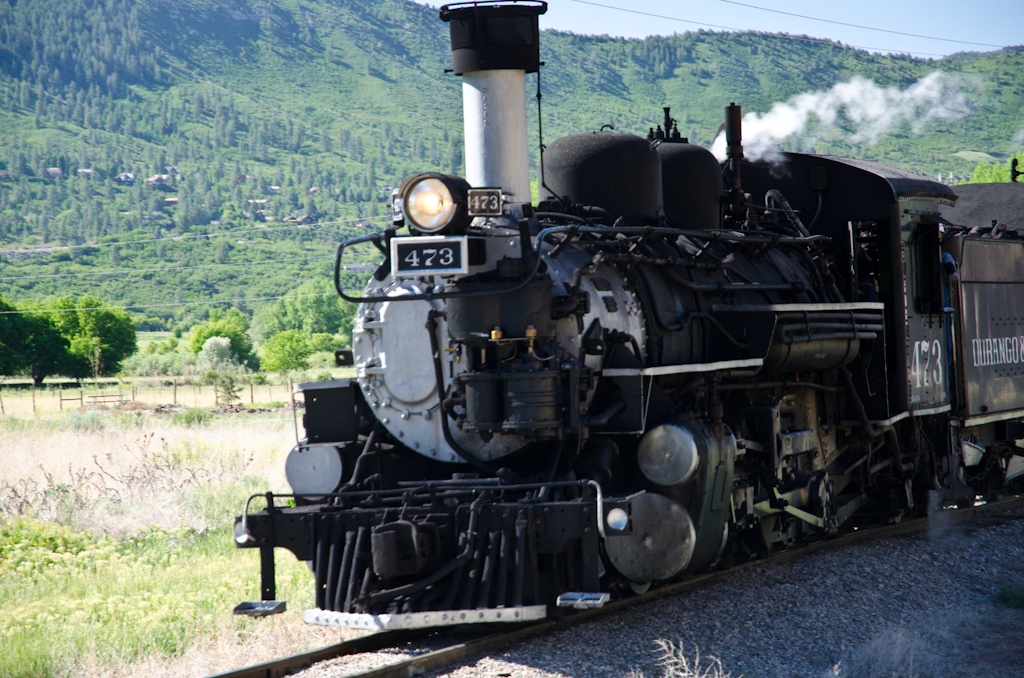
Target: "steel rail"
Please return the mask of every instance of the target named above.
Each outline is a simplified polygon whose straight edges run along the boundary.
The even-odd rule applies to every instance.
[[[371,634],[350,640],[278,659],[209,676],[209,678],[282,678],[319,662],[342,656],[375,651],[394,647],[405,641],[418,639],[430,635],[436,629],[412,629],[385,631]]]
[[[725,570],[702,573],[681,581],[657,587],[644,594],[611,602],[602,607],[573,613],[563,618],[534,623],[467,641],[384,666],[349,675],[348,678],[405,678],[448,666],[539,634],[554,632],[601,616],[613,614],[639,604],[674,595],[689,587],[726,575],[765,565],[776,564],[821,551],[846,546],[857,542],[894,537],[926,530],[935,516],[940,515],[952,522],[964,522],[983,515],[1024,507],[1024,495],[996,502],[959,509],[949,509],[930,516],[884,526],[861,529],[830,539],[826,539],[776,553],[764,558],[749,561]],[[215,675],[209,678],[279,678],[324,660],[346,655],[370,652],[427,636],[438,629],[386,631],[273,661]]]

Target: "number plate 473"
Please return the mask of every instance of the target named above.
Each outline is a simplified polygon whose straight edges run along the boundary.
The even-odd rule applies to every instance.
[[[464,236],[424,236],[422,237],[397,237],[391,239],[391,252],[392,274],[397,277],[410,276],[468,274],[469,257],[468,252],[468,238]]]
[[[469,216],[502,216],[502,192],[500,188],[475,188],[469,190],[467,196],[467,205]]]

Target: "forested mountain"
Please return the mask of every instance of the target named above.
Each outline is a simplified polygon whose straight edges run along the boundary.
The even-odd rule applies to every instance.
[[[0,290],[19,301],[57,293],[90,293],[119,304],[172,304],[138,312],[175,321],[205,309],[173,305],[196,300],[252,298],[283,294],[308,278],[326,275],[327,255],[343,234],[363,231],[360,219],[380,224],[386,195],[409,173],[427,170],[462,171],[460,79],[443,72],[450,64],[447,33],[435,9],[402,0],[29,0],[0,1],[0,208]],[[869,146],[828,142],[813,146],[818,152],[857,153],[930,172],[966,174],[987,153],[1005,153],[1024,124],[1024,48],[954,55],[938,61],[872,54],[837,44],[752,34],[692,33],[636,41],[547,31],[542,37],[544,140],[609,124],[621,131],[644,132],[660,120],[662,105],[671,105],[684,135],[709,144],[730,100],[761,111],[800,92],[826,89],[857,75],[903,89],[936,69],[953,73],[969,92],[970,114],[956,120],[935,121],[915,136],[906,124]],[[308,215],[322,222],[314,228],[267,222]],[[237,234],[205,240],[186,236],[237,230]],[[113,275],[96,274],[145,268],[154,270]],[[136,174],[135,183],[117,181],[125,173]],[[287,259],[257,266],[245,262]]]

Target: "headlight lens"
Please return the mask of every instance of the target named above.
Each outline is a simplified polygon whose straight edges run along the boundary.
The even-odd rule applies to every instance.
[[[615,530],[621,531],[627,527],[629,522],[628,514],[621,508],[617,507],[610,510],[607,515],[607,522],[608,526]]]
[[[435,173],[425,173],[411,176],[405,179],[398,190],[401,211],[404,219],[411,229],[420,233],[432,235],[438,234],[457,235],[464,233],[472,220],[468,213],[467,202],[467,193],[470,187],[467,181],[459,177]]]
[[[404,207],[406,216],[416,229],[426,232],[434,232],[442,229],[450,223],[456,211],[456,204],[451,192],[444,182],[434,177],[425,177],[416,183],[407,190]]]

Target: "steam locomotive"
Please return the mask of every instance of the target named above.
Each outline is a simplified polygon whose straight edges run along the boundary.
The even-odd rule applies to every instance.
[[[896,521],[937,508],[1021,490],[1024,456],[1024,239],[999,225],[967,229],[942,216],[958,199],[952,188],[915,172],[863,160],[789,152],[775,164],[748,162],[743,155],[740,107],[725,108],[726,161],[682,138],[666,107],[664,124],[644,137],[607,130],[557,139],[542,154],[539,203],[530,202],[525,76],[539,67],[538,2],[475,2],[444,6],[439,13],[450,29],[455,74],[463,78],[467,178],[431,173],[412,175],[395,191],[392,228],[339,245],[334,277],[339,296],[358,305],[351,353],[356,379],[301,384],[305,434],[286,459],[291,495],[266,494],[266,509],[246,511],[235,520],[236,544],[261,551],[263,601],[242,604],[238,611],[258,615],[276,611],[273,549],[287,548],[314,572],[315,608],[304,612],[308,623],[379,629],[540,620],[557,607],[592,607],[664,582],[863,525]],[[360,297],[337,286],[346,249],[370,242],[384,259]]]

